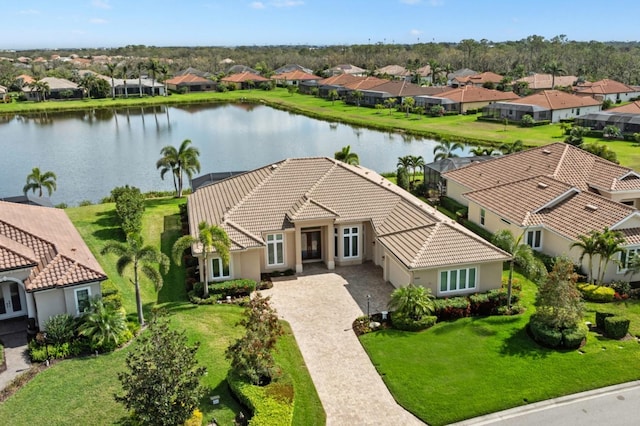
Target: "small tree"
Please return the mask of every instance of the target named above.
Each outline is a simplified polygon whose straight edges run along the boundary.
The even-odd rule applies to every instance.
[[[259,292],[249,302],[243,314],[244,318],[237,324],[246,327],[246,334],[230,346],[225,353],[226,358],[230,360],[232,370],[239,376],[256,385],[267,385],[275,375],[275,362],[272,354],[279,336],[284,333],[275,311],[269,304],[270,297],[263,298]]]
[[[290,96],[292,96],[296,93],[298,92],[298,88],[296,85],[290,84],[289,86],[288,84],[287,90]]]
[[[520,122],[523,127],[530,127],[534,125],[535,123],[535,119],[529,114],[525,114],[521,119],[521,121]]]
[[[332,101],[332,105],[334,104],[336,99],[338,99],[339,96],[337,91],[335,89],[328,91],[328,96],[331,101]]]
[[[145,208],[145,202],[144,197],[139,189],[135,187],[130,187],[127,185],[123,187],[117,187],[112,190],[112,196],[114,199],[116,212],[120,220],[122,229],[125,235],[139,233],[142,228],[142,219]]]
[[[359,165],[359,158],[357,153],[351,151],[350,145],[347,145],[340,150],[334,153],[334,159],[348,164],[355,165]]]
[[[445,110],[443,106],[441,105],[434,105],[430,107],[429,111],[430,115],[434,117],[443,116],[445,112]]]
[[[403,99],[403,104],[402,102],[403,108],[404,108],[406,113],[406,117],[409,117],[409,114],[415,105],[415,99],[411,97],[407,97]]]
[[[199,382],[206,372],[206,368],[199,366],[196,359],[199,342],[188,347],[186,333],[169,329],[168,320],[155,318],[150,322],[148,331],[142,335],[135,347],[127,356],[126,361],[127,371],[118,373],[118,377],[125,393],[115,396],[115,400],[123,404],[129,410],[134,421],[147,425],[170,426],[183,425],[197,407],[204,391]]]
[[[358,108],[360,105],[360,103],[363,98],[363,94],[361,91],[357,90],[354,91],[350,93]]]
[[[397,180],[397,185],[401,188],[405,190],[409,190],[409,175],[406,168],[402,166],[400,166],[397,170],[396,176]]]
[[[117,345],[121,335],[127,328],[124,310],[115,309],[111,306],[105,304],[101,298],[97,298],[92,301],[88,312],[82,318],[82,322],[79,328],[79,334],[89,338],[91,342],[92,348],[108,350],[112,350]]]
[[[604,127],[603,132],[603,137],[609,139],[614,139],[622,137],[622,133],[618,127],[614,125],[608,125]]]
[[[569,131],[569,137],[565,138],[565,142],[575,146],[579,146],[583,143],[584,137],[588,133],[589,129],[584,127],[578,126],[573,126]]]
[[[553,270],[549,273],[547,278],[539,287],[536,299],[536,311],[531,320],[539,322],[550,328],[558,330],[575,328],[582,321],[583,311],[582,297],[575,284],[578,276],[573,271],[574,267],[572,262],[567,258],[558,258],[555,263]]]

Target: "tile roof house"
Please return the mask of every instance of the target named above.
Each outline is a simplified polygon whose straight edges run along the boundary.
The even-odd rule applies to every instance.
[[[458,76],[452,78],[451,82],[451,86],[456,87],[470,85],[481,87],[485,84],[490,83],[496,85],[501,82],[504,76],[491,72],[484,72],[479,74]]]
[[[570,87],[577,83],[578,77],[574,76],[560,76],[556,75],[555,78],[550,74],[535,73],[516,80],[516,82],[525,82],[528,84],[528,88],[535,91],[553,89],[553,85],[557,86]]]
[[[285,65],[280,67],[274,70],[274,74],[281,74],[290,72],[298,70],[308,74],[313,74],[313,70],[310,69],[297,64],[287,64]]]
[[[574,118],[582,114],[598,112],[601,110],[601,102],[589,97],[579,96],[561,91],[555,90],[546,90],[518,99],[507,102],[497,102],[488,106],[483,109],[483,116],[487,116],[502,119],[506,118],[513,121],[521,121],[524,115],[530,115],[537,121],[547,120],[553,122],[558,122],[561,120]]]
[[[640,214],[637,209],[640,205],[640,175],[631,169],[615,164],[568,144],[556,143],[473,164],[442,174],[447,181],[447,192],[448,196],[468,206],[469,219],[491,232],[509,228],[515,236],[525,233],[524,241],[535,249],[553,256],[568,255],[579,265],[581,252],[570,245],[581,235],[585,235],[594,230],[599,231],[606,227],[623,232],[626,238],[624,259],[629,259],[629,255],[640,251]],[[612,265],[607,271],[605,280],[628,279],[626,264],[619,267]],[[640,281],[640,275],[631,278]]]
[[[435,95],[425,96],[416,96],[416,106],[424,106],[427,110],[436,105],[440,105],[444,107],[446,111],[456,111],[459,113],[465,113],[469,110],[478,110],[488,105],[498,101],[506,101],[519,99],[519,96],[512,92],[504,92],[470,85],[454,88],[447,88],[447,90]]]
[[[47,99],[78,99],[83,97],[83,92],[76,83],[66,79],[53,77],[45,77],[38,81],[48,84],[49,89],[49,93],[45,95]],[[22,90],[28,101],[29,100],[33,100],[40,101],[42,96],[40,92],[29,86],[25,86]]]
[[[172,78],[165,81],[168,89],[176,91],[184,91],[185,93],[207,91],[215,90],[215,82],[209,79],[199,76],[199,75],[187,73]]]
[[[332,90],[336,90],[340,97],[344,97],[349,91],[345,86],[352,83],[364,81],[365,77],[357,76],[345,73],[346,74],[339,74],[316,81],[306,81],[301,83],[299,87],[300,92],[303,93],[310,94],[314,88],[318,88],[318,96],[324,98],[328,97],[328,93]]]
[[[87,309],[90,298],[101,294],[100,283],[107,278],[102,269],[63,210],[51,208],[0,201],[0,320],[24,316],[35,319],[36,324],[41,328],[50,317],[58,314],[67,313],[77,316]]]
[[[623,105],[615,107],[610,108],[605,112],[616,113],[623,113],[636,114],[640,114],[640,101],[635,101],[628,104]]]
[[[304,82],[317,82],[323,78],[297,69],[290,71],[281,73],[271,76],[271,80],[275,81],[277,85],[283,86],[287,86],[291,85],[298,86]]]
[[[452,72],[447,74],[447,85],[451,86],[453,82],[454,79],[478,74],[478,72],[467,68],[463,68]]]
[[[373,106],[380,103],[384,103],[387,98],[394,98],[397,100],[397,104],[400,105],[405,97],[414,97],[422,95],[429,95],[433,93],[434,88],[430,87],[423,87],[404,80],[400,81],[388,81],[385,83],[366,90],[361,90],[363,97],[360,105]]]
[[[333,76],[343,74],[347,74],[355,76],[367,76],[367,70],[350,64],[341,64],[325,70],[324,75],[329,76]]]
[[[202,221],[221,226],[231,238],[231,259],[227,268],[215,257],[207,269],[210,281],[238,278],[260,279],[262,272],[291,269],[301,273],[308,262],[322,262],[331,270],[340,265],[358,264],[369,261],[382,267],[384,278],[397,287],[412,283],[431,288],[435,295],[443,296],[482,291],[500,286],[502,263],[510,257],[506,254],[376,173],[361,166],[352,166],[327,157],[288,159],[201,187],[188,197],[190,233],[196,236],[198,224]],[[196,257],[202,253],[201,248],[197,245],[191,248]]]
[[[404,67],[399,65],[388,65],[383,67],[382,67],[375,70],[375,74],[379,76],[388,76],[394,79],[411,79],[411,72]]]
[[[574,87],[574,91],[578,95],[591,97],[601,102],[607,99],[613,102],[624,102],[629,101],[640,96],[640,90],[638,87],[630,86],[614,80],[606,79],[605,79],[594,82],[587,82],[581,83]]]
[[[244,72],[236,74],[232,74],[219,80],[223,83],[235,85],[236,89],[248,89],[252,88],[252,85],[256,87],[262,83],[266,83],[270,81],[270,80],[257,74],[249,72]]]

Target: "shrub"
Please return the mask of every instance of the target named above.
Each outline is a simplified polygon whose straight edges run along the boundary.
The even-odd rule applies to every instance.
[[[256,290],[257,284],[254,280],[246,279],[238,279],[217,283],[209,283],[209,288],[211,296],[219,300],[224,299],[228,296],[231,296],[232,298],[245,296],[249,295]]]
[[[624,317],[618,316],[609,316],[604,319],[604,334],[608,337],[614,339],[621,339],[627,335],[630,323],[630,320]]]
[[[403,167],[399,167],[397,171],[396,178],[397,185],[401,188],[405,190],[408,190],[409,186],[409,176],[407,170]]]
[[[536,124],[534,118],[530,115],[529,114],[525,114],[521,119],[521,125],[524,127],[530,127]]]
[[[430,290],[422,286],[417,286],[411,284],[395,289],[391,294],[391,298],[388,305],[390,309],[392,309],[411,320],[420,321],[423,317],[433,314],[434,308],[433,297]]]
[[[433,105],[429,110],[430,115],[434,117],[441,116],[443,116],[445,112],[445,108],[441,105]]]
[[[469,296],[471,315],[489,315],[492,313],[494,305],[490,299],[488,293],[481,293]]]
[[[122,229],[126,235],[140,232],[142,225],[142,218],[145,208],[144,198],[139,188],[126,186],[122,187],[117,187],[112,190],[112,197],[116,204],[116,212],[120,220]]]
[[[232,392],[242,404],[249,408],[253,414],[250,424],[253,426],[290,426],[293,420],[294,396],[294,390],[292,385],[288,383],[273,382],[266,386],[256,386],[241,380],[239,377],[233,374],[228,374],[227,381]]]
[[[613,313],[603,312],[596,312],[595,315],[596,327],[601,330],[603,331],[604,329],[604,324],[605,318],[610,317],[615,315]]]
[[[608,284],[606,284],[606,286],[611,288],[617,293],[621,296],[629,296],[631,289],[630,283],[627,281],[619,280],[615,280],[617,281],[613,281]]]
[[[76,330],[76,322],[74,317],[69,314],[59,314],[48,319],[44,324],[44,329],[47,335],[46,339],[47,341],[56,345],[71,341],[74,337]]]
[[[79,202],[78,206],[80,207],[84,207],[93,205],[93,202],[90,200],[83,200]]]
[[[118,288],[110,281],[108,280],[103,283],[101,287],[102,291],[102,299],[104,304],[116,310],[122,308],[123,304],[123,299],[121,294]]]
[[[535,341],[547,347],[556,348],[560,346],[562,341],[562,332],[556,329],[547,326],[542,322],[535,320],[533,315],[529,324],[529,329]]]
[[[577,327],[563,330],[562,333],[562,344],[564,348],[571,349],[575,349],[580,347],[587,336],[588,330],[585,324],[579,324]]]
[[[436,322],[438,318],[435,316],[423,316],[421,319],[415,320],[407,316],[400,312],[392,312],[391,315],[391,319],[392,325],[396,328],[400,330],[407,331],[420,331],[432,327]]]
[[[613,301],[615,294],[615,290],[612,288],[604,286],[600,286],[593,284],[581,283],[577,285],[578,290],[582,293],[583,297],[587,300],[595,302],[609,302]]]
[[[185,422],[183,426],[201,426],[202,424],[203,418],[203,414],[199,409],[195,409],[191,417]]]
[[[435,315],[437,316],[439,321],[456,319],[469,316],[470,314],[470,301],[465,297],[452,297],[454,298],[438,299],[434,300],[435,310]]]
[[[440,205],[447,210],[452,213],[465,208],[467,207],[459,203],[455,200],[449,197],[445,196],[443,196],[440,200]]]

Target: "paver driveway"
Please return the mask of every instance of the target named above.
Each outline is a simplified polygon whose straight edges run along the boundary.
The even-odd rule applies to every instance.
[[[352,321],[366,311],[368,294],[371,314],[385,310],[389,295],[393,288],[382,280],[382,269],[369,264],[337,268],[334,272],[322,267],[305,265],[305,273],[294,280],[276,282],[273,288],[262,293],[272,297],[272,303],[281,317],[290,323],[295,336],[327,415],[327,425],[423,425],[420,421],[397,404],[384,384],[352,330]]]

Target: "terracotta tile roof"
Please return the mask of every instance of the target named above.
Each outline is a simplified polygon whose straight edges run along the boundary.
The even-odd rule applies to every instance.
[[[368,77],[364,77],[349,83],[345,84],[344,83],[344,87],[351,90],[368,90],[381,85],[388,82],[388,80],[376,77],[370,76]]]
[[[299,70],[295,70],[293,71],[287,72],[280,74],[274,75],[270,78],[273,80],[288,80],[292,81],[299,80],[297,81],[312,80],[321,80],[321,77]]]
[[[631,169],[617,165],[566,143],[558,142],[493,159],[483,162],[477,162],[461,168],[443,173],[443,176],[456,182],[472,190],[478,190],[541,175],[552,177],[578,188],[583,191],[587,191],[591,188],[610,191],[633,189],[640,189],[640,181],[637,174]]]
[[[174,85],[187,84],[194,84],[192,83],[201,84],[212,84],[213,81],[197,75],[193,74],[184,74],[172,78],[165,81],[165,83]]]
[[[26,85],[30,84],[36,81],[34,78],[30,76],[25,74],[21,74],[14,79],[16,80],[20,80]]]
[[[640,227],[635,227],[637,228],[620,229],[618,230],[622,232],[623,233],[625,240],[628,245],[640,245]]]
[[[365,77],[360,77],[349,74],[341,74],[333,76],[318,81],[318,85],[335,85],[342,86],[356,82],[361,81],[365,79]]]
[[[449,219],[372,171],[360,166],[351,166],[327,157],[289,159],[239,175],[200,188],[188,197],[189,220],[192,234],[197,232],[196,225],[202,221],[222,226],[229,234],[235,249],[265,246],[263,233],[292,228],[294,222],[317,219],[332,219],[335,223],[366,222],[370,221],[377,235],[385,234],[388,248],[393,251],[401,251],[404,244],[424,245],[419,257],[405,264],[409,267],[429,267],[439,262],[447,263],[451,252],[470,250],[466,255],[471,261],[504,260],[508,255],[492,246],[454,222],[433,235],[446,235],[425,246],[425,240],[407,241],[413,238],[421,238],[425,232],[418,230]],[[451,244],[451,236],[465,247],[460,247]],[[483,247],[473,258],[474,249],[468,247]],[[396,233],[405,233],[399,238]],[[201,248],[193,247],[196,252]]]
[[[405,81],[389,81],[368,90],[374,92],[384,92],[388,93],[392,96],[411,96],[426,95],[432,93],[428,87],[422,87],[418,85]]]
[[[589,97],[575,95],[561,91],[555,90],[545,90],[510,102],[517,104],[533,105],[541,107],[545,109],[552,110],[564,109],[600,105],[601,102]]]
[[[16,242],[0,234],[0,271],[6,271],[36,266],[37,264],[35,253],[26,246],[23,246]]]
[[[486,102],[503,101],[518,99],[520,99],[520,97],[514,93],[488,89],[471,85],[456,88],[440,93],[437,97],[442,98],[446,98],[458,103]]]
[[[366,70],[351,64],[340,64],[327,70],[327,71],[332,72],[338,72],[346,74],[361,74],[366,73]]]
[[[554,80],[552,74],[543,74],[535,73],[535,74],[518,79],[517,82],[524,82],[528,83],[528,87],[533,90],[537,90],[552,89],[552,84],[554,84]],[[573,86],[578,79],[578,77],[574,76],[555,76],[555,86]]]
[[[377,74],[385,74],[398,77],[403,77],[411,75],[411,72],[404,67],[399,65],[388,65],[378,69],[376,71]]]
[[[25,283],[26,291],[33,291],[106,279],[104,272],[63,210],[58,209],[12,203],[0,202],[0,246],[5,253],[12,252],[20,256],[10,255],[15,260],[22,256],[23,264],[28,261],[37,263]],[[0,267],[11,267],[11,262]]]
[[[243,73],[233,74],[228,76],[221,79],[222,82],[229,83],[240,83],[249,81],[258,82],[266,82],[270,81],[270,80],[259,75],[249,72],[241,72]]]
[[[500,83],[504,77],[504,76],[491,72],[484,72],[482,73],[466,76],[455,77],[453,80],[462,83],[467,83],[479,85],[490,82],[493,83]]]
[[[575,92],[594,94],[606,94],[629,93],[637,92],[638,90],[633,87],[617,81],[608,79],[605,79],[594,82],[585,82],[574,87]]]
[[[634,102],[624,105],[611,108],[607,110],[606,111],[606,112],[611,113],[625,113],[640,114],[640,101],[634,101]]]

